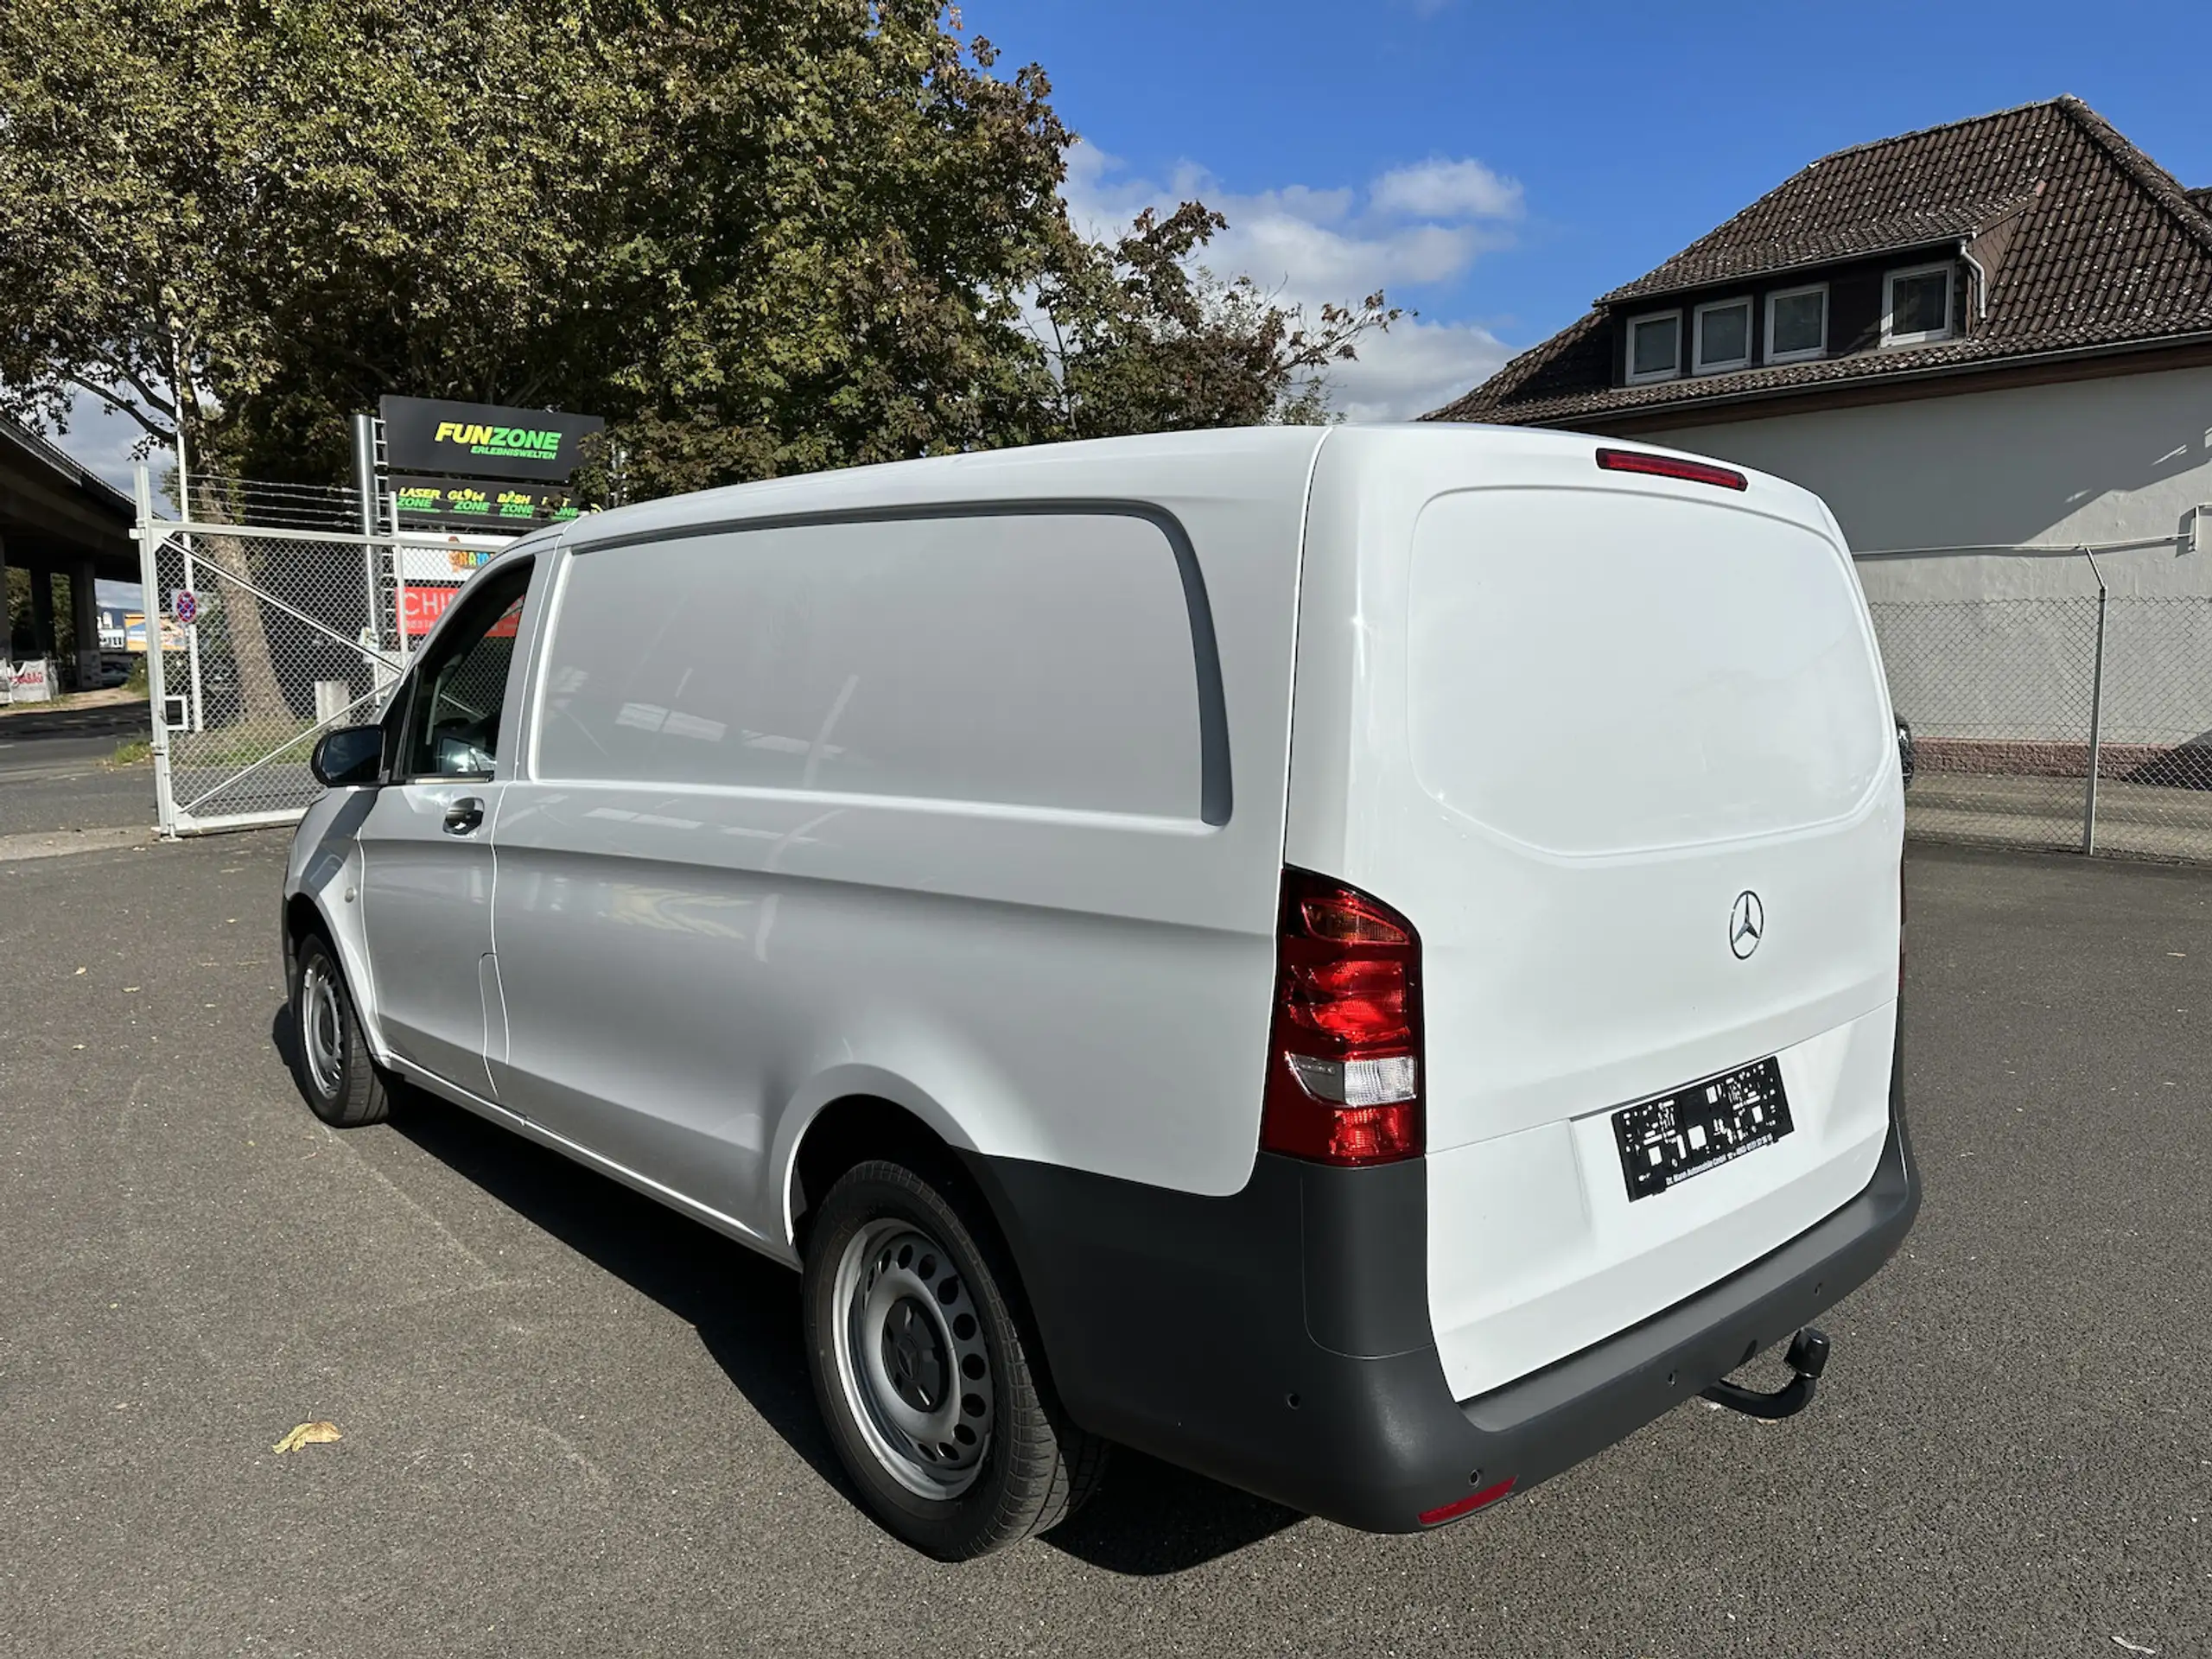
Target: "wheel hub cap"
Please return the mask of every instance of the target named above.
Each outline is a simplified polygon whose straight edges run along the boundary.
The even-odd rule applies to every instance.
[[[969,1287],[940,1243],[904,1221],[885,1217],[861,1227],[840,1255],[835,1282],[835,1349],[841,1386],[864,1439],[885,1470],[910,1492],[938,1500],[956,1497],[973,1484],[989,1444],[995,1410],[995,1382],[981,1319]]]
[[[901,1400],[918,1412],[932,1412],[944,1396],[946,1369],[944,1347],[920,1303],[912,1297],[901,1297],[892,1307],[884,1322],[883,1359],[892,1386]]]

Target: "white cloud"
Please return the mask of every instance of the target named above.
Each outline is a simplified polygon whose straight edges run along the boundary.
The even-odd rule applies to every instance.
[[[1490,378],[1513,353],[1485,329],[1471,323],[1402,319],[1386,334],[1370,335],[1358,343],[1359,359],[1332,372],[1336,409],[1351,422],[1405,421],[1445,405]]]
[[[133,493],[138,444],[146,435],[143,429],[129,416],[111,409],[98,395],[80,391],[73,401],[67,431],[48,433],[49,440],[91,472],[128,495]],[[157,480],[167,462],[166,452],[151,459]]]
[[[1476,159],[1433,159],[1385,173],[1376,181],[1370,194],[1378,211],[1438,218],[1515,219],[1522,210],[1522,188],[1517,181],[1502,176]]]
[[[1436,159],[1382,174],[1363,190],[1291,185],[1255,194],[1235,194],[1195,162],[1178,165],[1165,183],[1128,177],[1113,156],[1081,142],[1069,150],[1065,196],[1076,226],[1095,237],[1110,236],[1146,206],[1165,212],[1194,198],[1224,213],[1230,223],[1203,251],[1200,263],[1223,275],[1249,275],[1264,288],[1313,312],[1325,302],[1353,302],[1380,288],[1400,302],[1403,289],[1447,283],[1462,276],[1482,253],[1510,245],[1510,223],[1522,211],[1522,187],[1476,161]],[[1404,419],[1441,405],[1484,379],[1511,354],[1489,331],[1473,323],[1425,317],[1403,319],[1388,334],[1362,340],[1357,360],[1331,371],[1338,408],[1353,421]]]

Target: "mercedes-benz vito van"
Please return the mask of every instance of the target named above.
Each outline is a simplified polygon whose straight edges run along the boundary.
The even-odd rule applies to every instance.
[[[529,537],[482,567],[450,607],[375,725],[326,735],[282,899],[302,1088],[327,1122],[374,1121],[396,1077],[490,1117],[801,1270],[812,1382],[843,1463],[884,1525],[939,1556],[972,1556],[1052,1523],[1082,1501],[1116,1441],[1323,1516],[1385,1532],[1433,1527],[1528,1488],[1697,1394],[1771,1415],[1803,1403],[1827,1349],[1807,1322],[1877,1270],[1917,1207],[1897,1075],[1902,779],[1877,645],[1837,524],[1815,497],[1771,477],[1555,432],[1427,425],[1193,433],[938,459],[730,488],[612,512]],[[1761,1395],[1724,1379],[1785,1340],[1796,1381]]]

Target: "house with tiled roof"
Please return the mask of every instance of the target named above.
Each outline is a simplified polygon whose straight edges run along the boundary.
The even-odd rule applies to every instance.
[[[2063,98],[1857,146],[1815,161],[1655,269],[1600,296],[1586,315],[1428,418],[1550,426],[1645,440],[1740,461],[1800,481],[1825,497],[1856,550],[2040,546],[2177,537],[2165,557],[2130,560],[2113,579],[2144,592],[2212,593],[2212,554],[2185,553],[2197,508],[2212,503],[2212,188],[2187,189],[2077,99]],[[1872,593],[1947,583],[1980,593],[2079,579],[2026,560],[2003,569],[1906,561],[1861,569]]]

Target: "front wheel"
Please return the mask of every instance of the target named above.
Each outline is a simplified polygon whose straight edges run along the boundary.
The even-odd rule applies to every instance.
[[[804,1299],[810,1368],[818,1402],[842,1464],[877,1517],[903,1540],[943,1560],[982,1555],[1058,1523],[1090,1496],[1103,1467],[1105,1444],[1060,1420],[1044,1397],[1033,1357],[988,1256],[950,1202],[924,1178],[899,1164],[875,1160],[855,1166],[831,1188],[812,1227],[806,1255]]]
[[[351,994],[330,944],[320,934],[309,933],[300,943],[294,963],[292,1012],[297,1080],[316,1117],[334,1127],[351,1128],[384,1121],[390,1109],[386,1085],[361,1033]]]

